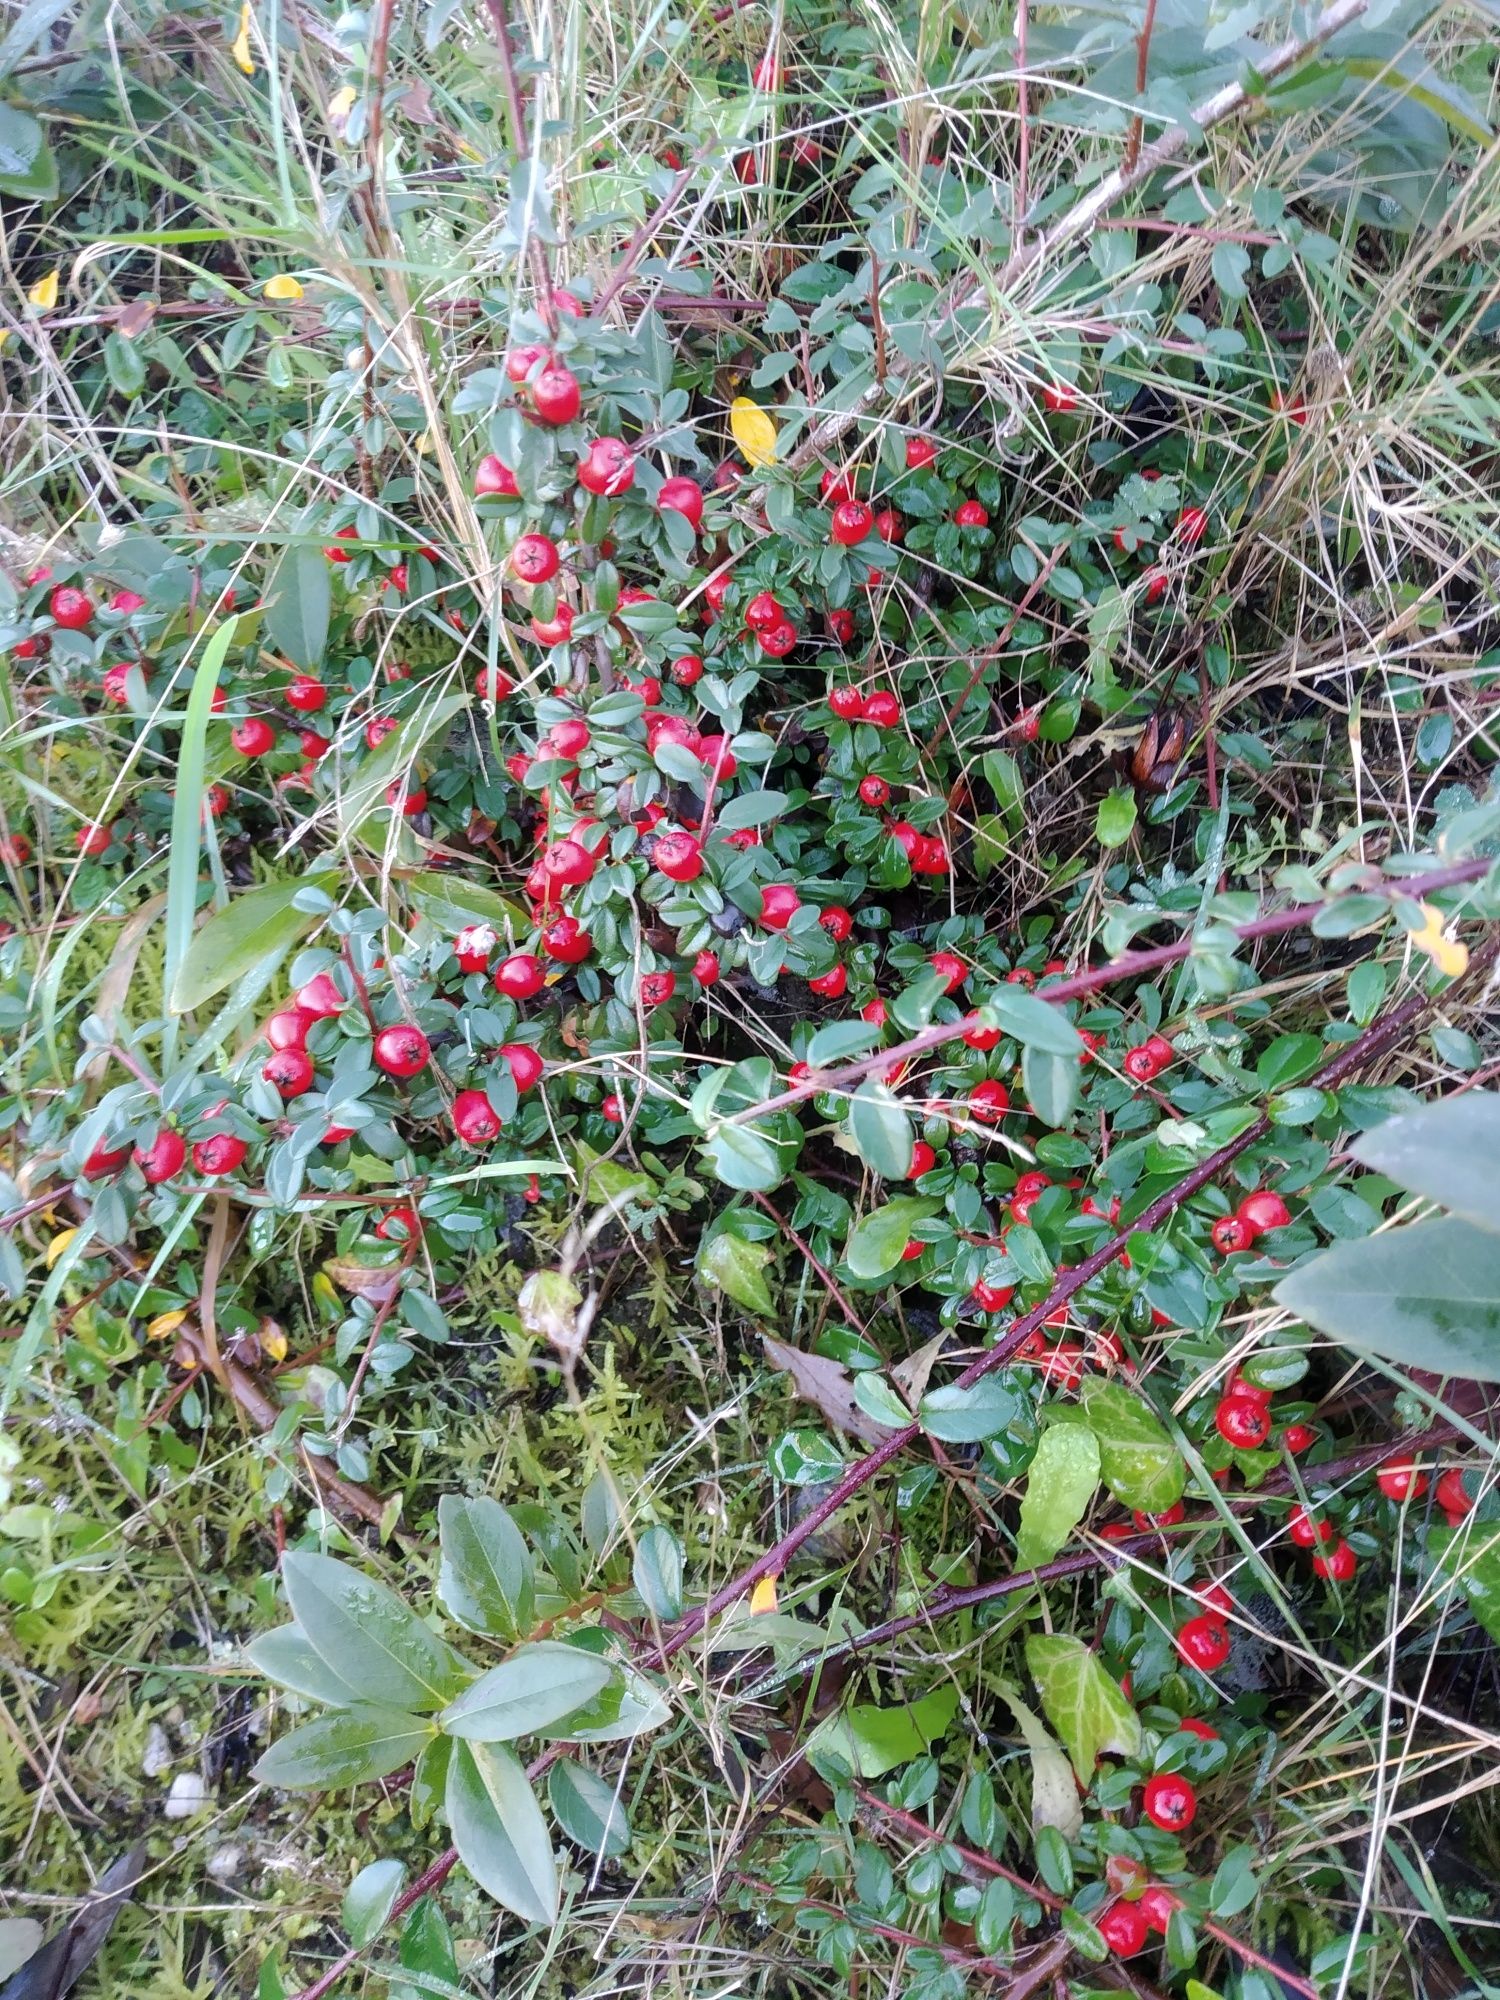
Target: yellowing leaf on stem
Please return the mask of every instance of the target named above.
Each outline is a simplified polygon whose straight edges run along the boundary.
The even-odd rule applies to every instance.
[[[330,118],[338,124],[347,119],[358,99],[358,92],[354,86],[346,85],[334,94],[329,103],[328,109]]]
[[[733,399],[730,408],[730,424],[733,437],[751,467],[757,469],[773,463],[776,457],[777,427],[772,417],[749,397],[740,396]]]
[[[155,1316],[148,1324],[146,1330],[148,1339],[155,1341],[167,1339],[181,1326],[188,1316],[186,1309],[172,1309]]]
[[[60,1232],[51,1238],[46,1248],[45,1259],[48,1268],[51,1269],[65,1252],[78,1233],[76,1229],[71,1228]]]
[[[1441,914],[1431,905],[1423,903],[1421,907],[1424,919],[1423,925],[1409,934],[1411,943],[1431,959],[1441,973],[1450,978],[1457,978],[1467,971],[1469,960],[1468,947],[1460,941],[1448,938],[1443,934]]]
[[[55,269],[47,274],[28,290],[27,296],[29,304],[41,311],[49,311],[56,307],[59,295],[59,271]]]
[[[777,1576],[771,1575],[762,1578],[754,1585],[750,1599],[750,1609],[752,1616],[775,1612],[777,1608]]]
[[[250,46],[250,30],[252,19],[250,0],[242,0],[237,34],[232,46],[232,54],[235,62],[245,75],[254,75],[255,65]]]
[[[277,274],[267,281],[263,289],[264,295],[268,300],[276,302],[296,302],[304,296],[304,289],[296,279],[286,274]]]

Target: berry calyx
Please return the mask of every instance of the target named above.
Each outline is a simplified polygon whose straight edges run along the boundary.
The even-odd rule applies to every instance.
[[[510,553],[511,568],[519,580],[530,585],[542,584],[556,574],[560,566],[560,556],[556,543],[548,536],[534,532],[519,536]]]
[[[1193,1785],[1179,1774],[1157,1773],[1144,1786],[1142,1805],[1146,1816],[1159,1828],[1174,1833],[1183,1831],[1193,1823],[1197,1809],[1197,1796]]]
[[[1210,1234],[1213,1246],[1224,1255],[1231,1255],[1248,1249],[1253,1241],[1253,1231],[1237,1214],[1219,1218],[1212,1226]]]
[[[1128,1049],[1123,1059],[1122,1066],[1127,1076],[1136,1082],[1149,1083],[1159,1074],[1159,1066],[1151,1049],[1145,1044]]]
[[[667,1003],[674,996],[676,988],[675,974],[669,971],[645,974],[641,977],[638,988],[639,996],[643,1008],[650,1010]]]
[[[847,909],[839,905],[830,905],[820,913],[819,924],[836,943],[843,943],[851,935],[853,927],[853,916]]]
[[[466,1145],[476,1147],[492,1142],[500,1134],[501,1122],[484,1091],[471,1089],[458,1093],[452,1108],[452,1118],[458,1138]]]

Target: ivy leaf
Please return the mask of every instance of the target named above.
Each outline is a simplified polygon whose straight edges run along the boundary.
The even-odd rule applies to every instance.
[[[502,1745],[460,1742],[454,1745],[445,1795],[446,1814],[455,1847],[474,1881],[505,1908],[532,1923],[550,1923],[557,1914],[559,1885],[548,1828],[518,1758]]]
[[[1100,1475],[1114,1498],[1133,1509],[1152,1514],[1166,1511],[1183,1495],[1187,1470],[1181,1453],[1156,1415],[1123,1384],[1088,1376],[1079,1388],[1084,1414],[1098,1445]]]
[[[899,1263],[916,1225],[936,1212],[937,1203],[919,1197],[897,1196],[865,1217],[851,1234],[845,1248],[845,1261],[855,1276],[864,1279],[878,1278]]]
[[[849,1116],[851,1133],[860,1156],[873,1171],[885,1178],[905,1178],[910,1171],[913,1154],[913,1134],[909,1117],[891,1091],[884,1084],[866,1081],[856,1092],[850,1104]]]
[[[1026,1641],[1026,1663],[1039,1688],[1043,1709],[1067,1749],[1080,1784],[1090,1785],[1101,1753],[1131,1758],[1139,1753],[1144,1739],[1139,1717],[1121,1688],[1086,1645],[1074,1636],[1058,1634],[1032,1634]]]
[[[613,1786],[596,1773],[572,1759],[564,1759],[553,1765],[548,1774],[548,1797],[552,1812],[566,1837],[585,1850],[609,1858],[621,1854],[630,1846],[631,1834],[628,1815]]]
[[[721,1291],[747,1311],[769,1319],[773,1312],[773,1299],[764,1274],[773,1254],[768,1244],[748,1242],[725,1227],[701,1244],[695,1264],[699,1277],[706,1285]]]
[[[1273,1296],[1282,1308],[1351,1348],[1439,1375],[1500,1381],[1500,1236],[1451,1217],[1418,1223],[1371,1238],[1338,1244],[1293,1270],[1277,1286]]]
[[[530,1627],[533,1614],[533,1560],[529,1549],[507,1510],[492,1498],[444,1495],[438,1509],[441,1558],[437,1592],[440,1602],[456,1621],[475,1633],[511,1639]]]
[[[253,1774],[259,1783],[283,1789],[326,1789],[374,1781],[413,1763],[433,1737],[433,1725],[411,1714],[383,1707],[364,1705],[338,1710],[299,1727],[273,1744],[256,1763]]]
[[[424,1713],[445,1705],[465,1677],[462,1663],[386,1585],[332,1558],[315,1553],[289,1552],[282,1561],[283,1583],[296,1620],[319,1657],[367,1703]]]
[[[1084,1516],[1098,1484],[1100,1473],[1100,1449],[1092,1432],[1077,1423],[1056,1424],[1043,1431],[1029,1473],[1021,1506],[1016,1558],[1018,1567],[1031,1568],[1052,1560]]]
[[[437,1719],[444,1732],[463,1741],[493,1744],[535,1734],[581,1709],[598,1695],[612,1674],[608,1663],[579,1648],[545,1640],[524,1647],[474,1681]]]
[[[858,1703],[845,1712],[828,1717],[814,1729],[805,1746],[808,1756],[818,1752],[830,1754],[861,1778],[876,1779],[897,1766],[917,1758],[946,1731],[958,1709],[958,1689],[945,1685],[914,1701],[890,1707]]]

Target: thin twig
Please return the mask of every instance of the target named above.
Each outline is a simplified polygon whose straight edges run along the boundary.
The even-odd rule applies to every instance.
[[[1143,112],[1139,107],[1146,88],[1150,45],[1157,11],[1157,0],[1147,0],[1143,26],[1137,38],[1137,59],[1135,91],[1138,106],[1130,125],[1124,160],[1124,170],[1127,174],[1133,171],[1139,158],[1143,134]]]

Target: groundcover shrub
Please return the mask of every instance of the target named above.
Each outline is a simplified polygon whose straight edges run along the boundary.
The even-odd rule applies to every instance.
[[[0,49],[7,461],[0,602],[5,1046],[0,1574],[16,1703],[0,1756],[8,1871],[0,1955],[21,2000],[69,1973],[139,1994],[693,1991],[1230,1995],[1488,1991],[1494,1973],[1500,1227],[1492,974],[1497,943],[1494,28],[1484,8],[1338,5],[561,13],[384,5],[367,10],[17,8]]]

